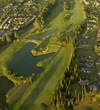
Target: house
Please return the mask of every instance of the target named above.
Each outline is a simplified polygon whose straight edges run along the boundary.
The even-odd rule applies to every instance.
[[[80,72],[79,72],[78,76],[82,79],[84,80],[84,79],[88,78],[88,74]]]
[[[93,67],[94,62],[93,64],[93,62],[92,62],[87,61],[83,62],[84,66],[88,68]]]
[[[11,17],[7,17],[0,26],[3,28],[3,26],[7,23],[10,18]]]
[[[93,26],[87,26],[87,30],[92,30],[93,28]]]
[[[87,89],[91,91],[95,91],[99,90],[99,86],[97,81],[94,82],[87,85]]]
[[[86,68],[80,68],[80,72],[84,73],[85,69]]]
[[[9,19],[8,23],[10,24],[12,22],[13,18]]]
[[[90,37],[87,35],[85,36],[83,37],[87,39]]]
[[[85,72],[89,74],[90,72],[91,74],[91,70],[86,70]]]
[[[88,79],[84,80],[81,80],[77,82],[82,86],[83,85],[87,85],[89,81]]]
[[[92,89],[92,91],[97,91],[99,89],[95,86],[93,86]]]
[[[97,74],[100,76],[100,73]]]
[[[90,23],[96,23],[96,21],[94,20],[89,20]]]

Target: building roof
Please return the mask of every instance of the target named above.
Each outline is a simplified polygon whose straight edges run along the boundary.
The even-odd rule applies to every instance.
[[[87,79],[85,80],[81,80],[77,82],[81,85],[88,85],[86,84],[90,81]]]

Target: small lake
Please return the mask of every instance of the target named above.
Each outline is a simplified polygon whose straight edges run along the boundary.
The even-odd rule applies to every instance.
[[[16,52],[14,56],[8,64],[8,68],[12,70],[13,72],[18,73],[21,75],[26,77],[32,75],[32,73],[38,74],[42,72],[44,69],[45,68],[42,68],[35,65],[40,61],[45,59],[53,55],[55,53],[53,52],[48,54],[37,56],[37,57],[32,55],[31,50],[37,45],[34,43],[30,42],[26,44],[17,52]]]
[[[9,90],[14,87],[14,85],[10,80],[9,81],[6,77],[2,76],[0,78],[0,110],[5,110],[5,107],[9,108],[9,106],[6,102],[6,95]]]

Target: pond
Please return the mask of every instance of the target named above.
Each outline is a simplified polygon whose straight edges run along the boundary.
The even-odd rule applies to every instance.
[[[37,45],[34,43],[30,42],[26,44],[25,44],[19,51],[15,53],[14,57],[12,58],[8,64],[8,68],[10,69],[15,73],[17,73],[25,77],[32,75],[32,73],[38,74],[42,72],[44,69],[44,68],[36,66],[36,64],[40,61],[45,59],[53,55],[55,53],[53,52],[48,54],[42,55],[36,57],[32,55],[31,50]]]
[[[14,87],[12,86],[14,86],[12,82],[5,77],[3,76],[1,76],[0,79],[0,110],[6,110],[4,108],[6,107],[8,110],[9,106],[6,102],[6,95],[8,91],[12,88]]]

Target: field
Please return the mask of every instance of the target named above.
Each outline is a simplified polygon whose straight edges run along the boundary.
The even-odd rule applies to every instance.
[[[70,0],[71,8],[68,12],[63,11],[63,6],[59,1],[59,3],[51,12],[48,18],[47,19],[47,31],[43,33],[36,35],[26,39],[21,39],[18,41],[13,42],[11,45],[2,52],[1,51],[0,57],[2,57],[2,59],[0,59],[0,69],[0,75],[2,75],[2,68],[7,66],[13,70],[15,72],[17,72],[24,76],[28,76],[32,74],[32,73],[36,73],[38,74],[37,78],[33,82],[33,84],[29,85],[25,84],[20,87],[23,87],[21,93],[20,92],[21,89],[15,88],[10,91],[15,91],[8,97],[7,102],[10,106],[10,110],[40,110],[40,104],[43,103],[49,104],[52,98],[53,91],[57,85],[59,81],[63,76],[63,75],[68,68],[74,51],[73,46],[70,42],[63,46],[57,46],[55,42],[59,39],[56,37],[56,34],[60,33],[66,30],[66,34],[62,37],[66,38],[68,34],[69,35],[72,35],[70,36],[75,37],[75,33],[74,32],[78,26],[82,23],[85,18],[85,16],[83,10],[83,5],[81,1],[77,0]],[[45,48],[49,47],[49,50],[44,53],[40,52],[39,54],[36,53],[37,56],[33,56],[34,54],[32,49],[35,46],[37,49],[39,46]],[[65,15],[69,17],[69,18],[65,23],[64,19]],[[32,45],[34,44],[32,42],[36,42],[36,45]],[[17,93],[17,98],[16,96]]]

